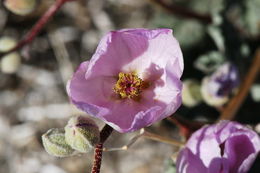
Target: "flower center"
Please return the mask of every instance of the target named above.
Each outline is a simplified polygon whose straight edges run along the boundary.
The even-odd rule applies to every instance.
[[[132,99],[137,100],[140,98],[140,93],[141,95],[142,90],[148,87],[147,83],[145,82],[137,76],[134,72],[130,73],[126,73],[120,72],[118,76],[118,80],[115,85],[113,89],[115,93],[116,93],[122,98],[128,98]]]

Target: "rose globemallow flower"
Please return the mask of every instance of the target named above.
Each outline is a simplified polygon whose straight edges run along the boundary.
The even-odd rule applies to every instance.
[[[77,107],[91,115],[100,119],[111,126],[116,130],[120,132],[131,132],[147,126],[168,116],[175,112],[181,104],[181,92],[182,84],[180,80],[183,70],[183,59],[181,50],[178,41],[174,38],[170,29],[156,29],[152,30],[146,29],[122,29],[124,30],[113,31],[104,36],[100,42],[95,53],[90,60],[82,63],[68,83],[67,90],[71,100]]]
[[[258,134],[252,130],[238,123],[229,121],[222,121],[217,124],[202,127],[191,136],[186,145],[181,151],[178,156],[176,165],[177,173],[244,173],[248,172],[253,163],[257,156],[260,150],[260,140]]]

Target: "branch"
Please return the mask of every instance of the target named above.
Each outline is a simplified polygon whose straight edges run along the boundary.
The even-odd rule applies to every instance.
[[[94,161],[91,173],[99,173],[100,171],[102,159],[103,145],[103,144],[107,139],[109,137],[113,130],[114,129],[110,127],[110,126],[106,124],[103,128],[101,132],[100,133],[100,140],[99,145],[98,143],[95,147]]]
[[[63,5],[67,2],[72,1],[76,1],[74,0],[56,0],[56,1],[44,14],[37,22],[29,32],[25,35],[24,39],[20,40],[15,47],[8,51],[0,54],[0,59],[5,55],[12,52],[17,50],[28,44],[32,42],[33,40],[43,28],[50,19],[62,6]]]
[[[164,2],[162,1],[164,0],[148,0],[150,1],[159,7],[172,14],[177,15],[184,18],[191,19],[195,19],[207,24],[209,24],[213,22],[212,17],[208,14],[201,14],[194,11],[187,9],[189,8],[184,8],[179,6],[173,5],[175,4],[170,5]]]
[[[104,148],[103,151],[117,151],[122,150],[124,151],[129,149],[136,141],[142,137],[152,140],[168,144],[178,147],[182,147],[186,144],[182,142],[174,139],[161,136],[147,131],[143,128],[139,131],[141,132],[135,136],[125,145],[121,147],[117,148]]]
[[[175,146],[182,147],[186,144],[185,143],[172,139],[161,136],[150,132],[144,131],[143,136],[144,137],[148,139],[149,139],[165,143]]]
[[[250,88],[256,78],[258,73],[260,69],[260,48],[257,49],[254,59],[248,72],[244,79],[243,83],[241,85],[237,94],[235,95],[224,109],[221,115],[220,116],[219,120],[224,120],[222,119],[228,120],[232,120],[245,99],[248,94]]]

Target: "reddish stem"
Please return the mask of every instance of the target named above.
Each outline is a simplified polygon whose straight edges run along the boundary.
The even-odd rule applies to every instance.
[[[258,76],[258,74],[260,70],[260,49],[259,47],[256,51],[255,56],[251,65],[245,77],[243,82],[240,87],[238,92],[237,93],[230,101],[224,109],[221,114],[219,118],[219,120],[230,120],[234,119],[236,114],[246,98],[250,89],[255,80]]]
[[[95,147],[94,164],[93,162],[92,172],[90,173],[99,173],[100,171],[102,159],[103,145],[104,144],[100,143],[96,145]]]
[[[95,146],[94,162],[93,165],[91,173],[100,173],[100,171],[102,160],[103,144],[107,139],[109,137],[113,130],[114,129],[109,126],[110,125],[105,125],[100,133],[100,143]]]
[[[42,29],[54,14],[61,8],[63,4],[70,1],[75,1],[73,0],[56,0],[56,1],[44,14],[37,22],[29,32],[25,35],[24,39],[20,40],[15,47],[8,51],[0,54],[0,58],[7,54],[17,50],[30,43]]]

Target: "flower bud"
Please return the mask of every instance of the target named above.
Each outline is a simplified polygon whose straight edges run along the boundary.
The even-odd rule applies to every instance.
[[[201,93],[205,102],[210,105],[213,106],[220,106],[224,104],[228,101],[230,95],[238,88],[239,82],[239,75],[238,70],[236,66],[230,63],[227,63],[222,65],[210,76],[205,77],[203,80],[201,89]]]
[[[200,91],[200,84],[196,80],[190,79],[188,79],[183,82],[182,97],[182,101],[185,106],[190,107],[196,106],[201,100],[202,99]]]
[[[65,140],[64,129],[60,129],[54,128],[49,130],[44,134],[42,135],[42,139],[43,145],[46,151],[51,155],[58,157],[66,157],[71,155],[74,154],[75,150],[74,150],[67,144]]]
[[[91,150],[95,144],[97,144],[99,141],[100,136],[98,127],[93,120],[90,119],[86,117],[80,116],[76,116],[71,118],[65,128],[65,139],[68,144],[74,149],[78,151],[86,153],[87,152]]]
[[[26,15],[32,12],[35,8],[36,4],[36,0],[4,0],[4,4],[6,8],[15,14],[20,15]]]
[[[201,92],[203,99],[208,105],[213,106],[221,106],[225,104],[228,100],[228,96],[217,96],[211,93],[209,90],[208,86],[210,81],[209,77],[205,77],[202,82],[201,91]]]

